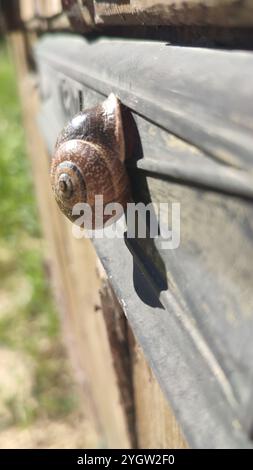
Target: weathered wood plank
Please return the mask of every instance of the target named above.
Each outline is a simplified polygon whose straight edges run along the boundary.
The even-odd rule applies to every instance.
[[[187,444],[178,423],[168,402],[165,398],[156,379],[152,371],[148,365],[140,347],[131,334],[131,343],[133,367],[135,402],[136,423],[138,443],[138,448],[168,449],[181,448],[188,448]]]
[[[123,25],[186,25],[203,25],[232,26],[239,25],[248,26],[252,24],[253,4],[251,0],[241,1],[237,2],[232,0],[212,0],[211,2],[206,0],[176,0],[168,0],[164,1],[158,0],[145,0],[140,2],[139,0],[131,0],[127,2],[119,0],[117,1],[106,1],[94,0],[96,23]]]
[[[76,373],[85,397],[84,406],[86,414],[90,409],[90,417],[102,439],[106,436],[105,441],[100,441],[102,445],[108,445],[112,447],[123,446],[127,444],[125,428],[121,408],[131,415],[131,434],[133,438],[135,424],[138,429],[138,444],[139,448],[150,447],[164,448],[184,447],[185,443],[174,417],[163,396],[159,386],[150,371],[140,350],[136,344],[132,350],[132,368],[130,362],[129,349],[133,344],[131,339],[129,347],[126,321],[121,308],[107,283],[105,272],[96,257],[89,241],[77,241],[73,239],[70,225],[60,214],[50,196],[50,187],[48,177],[48,158],[34,118],[37,113],[39,104],[35,83],[28,72],[23,37],[16,34],[9,36],[18,73],[27,139],[45,238],[48,247],[47,254],[49,263],[52,269],[52,278],[58,305],[62,315],[64,334]],[[135,390],[135,401],[138,414],[134,418],[129,387],[133,367]],[[105,390],[105,380],[112,407],[108,406]],[[152,425],[146,414],[148,408],[152,407]],[[102,312],[106,326],[106,332],[101,318]],[[118,386],[120,392],[118,396],[115,392]],[[111,361],[116,375],[112,373]],[[103,353],[103,361],[101,362],[101,349]],[[100,299],[99,291],[103,293]],[[115,380],[117,386],[113,387]]]
[[[132,374],[131,353],[128,338],[128,325],[123,310],[110,285],[109,285],[107,276],[102,265],[98,259],[97,267],[100,274],[100,279],[103,280],[100,290],[101,304],[102,311],[107,330],[112,357],[118,385],[121,395],[121,404],[125,411],[128,418],[128,424],[131,435],[133,445],[136,446],[136,428],[134,404],[133,395],[134,397]]]
[[[62,316],[63,329],[74,367],[84,392],[84,401],[100,436],[102,446],[126,448],[131,446],[131,437],[129,432],[126,414],[121,404],[121,393],[119,389],[105,323],[101,311],[101,303],[99,293],[101,281],[97,271],[97,259],[94,249],[89,241],[77,240],[72,236],[71,226],[60,213],[51,196],[51,191],[49,180],[48,156],[36,123],[36,117],[39,107],[39,98],[36,85],[28,71],[24,38],[21,33],[12,33],[9,38],[14,56],[16,66],[29,153],[31,158],[36,189],[45,238],[47,242],[48,251],[47,255],[52,266],[56,296]]]
[[[42,0],[37,1],[33,0],[19,1],[22,22],[26,23],[28,28],[46,29],[43,20],[52,18],[61,13],[65,12],[68,18],[68,27],[76,31],[84,32],[105,26],[194,26],[240,27],[250,27],[253,23],[253,5],[252,0],[237,1],[233,0],[145,0],[141,1],[137,0],[116,0],[112,1],[88,0],[57,0],[52,1]],[[46,28],[56,27],[56,23],[48,22]],[[36,22],[32,21],[36,18]]]
[[[245,53],[169,47],[165,44],[105,40],[87,44],[84,40],[76,38],[66,48],[64,37],[53,40],[46,39],[36,51],[41,75],[45,136],[51,149],[59,129],[78,108],[79,103],[76,97],[81,92],[83,103],[88,108],[113,90],[133,112],[140,134],[141,145],[136,150],[136,168],[130,169],[134,200],[148,202],[180,202],[182,214],[182,240],[178,250],[161,249],[160,240],[146,239],[95,239],[94,243],[134,332],[167,398],[172,405],[189,445],[193,447],[251,447],[250,424],[245,422],[245,415],[250,406],[251,388],[251,367],[247,361],[252,354],[252,342],[248,334],[252,329],[252,270],[249,261],[252,257],[252,194],[251,190],[252,172],[252,102],[249,98],[252,94],[252,83],[248,78],[252,65],[251,53]],[[68,107],[60,94],[63,80],[68,90]],[[59,83],[49,79],[58,71]]]
[[[58,114],[56,124],[61,128],[67,119],[78,110],[75,95],[82,92],[84,107],[91,99],[95,100],[114,91],[126,105],[136,112],[136,120],[143,149],[136,156],[137,162],[132,163],[147,171],[152,171],[182,180],[187,179],[202,185],[211,185],[225,191],[234,192],[252,197],[252,169],[253,124],[252,117],[253,107],[251,98],[252,92],[252,82],[250,78],[253,68],[251,53],[220,51],[169,46],[165,43],[116,40],[101,40],[90,44],[83,39],[76,37],[71,41],[69,37],[62,35],[51,41],[49,37],[42,40],[37,53],[45,70],[44,77],[56,68],[60,73],[57,83],[51,84],[52,95],[46,106],[53,102],[56,87],[61,88],[63,81],[69,95],[70,109]],[[151,134],[147,120],[157,123]],[[97,98],[86,88],[97,89]],[[89,62],[93,69],[84,67]],[[119,60],[121,56],[124,49],[124,60]],[[112,63],[114,72],[112,76]]]

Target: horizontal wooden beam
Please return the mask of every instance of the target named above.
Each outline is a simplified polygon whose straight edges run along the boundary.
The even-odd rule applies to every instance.
[[[99,28],[117,26],[125,27],[134,26],[202,26],[233,27],[250,27],[253,23],[253,1],[247,0],[241,2],[230,0],[144,0],[116,0],[112,1],[88,0],[33,0],[17,1],[15,9],[20,11],[20,18],[28,29],[32,28],[45,30],[45,21],[47,29],[61,28],[63,27],[72,29],[76,31],[85,32]]]
[[[41,126],[51,152],[58,133],[69,118],[80,110],[80,105],[89,108],[111,92],[116,93],[124,104],[131,110],[139,132],[140,144],[135,150],[132,169],[129,168],[134,200],[148,202],[181,202],[181,244],[177,250],[162,249],[160,239],[121,239],[94,239],[94,244],[128,320],[141,347],[178,419],[190,447],[252,447],[250,436],[252,422],[245,417],[250,415],[252,395],[251,367],[249,360],[253,352],[250,332],[253,328],[252,293],[253,274],[249,260],[253,257],[252,231],[253,227],[252,190],[252,99],[252,59],[250,53],[172,47],[165,43],[121,40],[102,40],[89,42],[82,38],[52,35],[42,40],[35,50],[40,76],[42,103]],[[162,215],[160,227],[165,223]],[[64,97],[61,91],[64,84]]]

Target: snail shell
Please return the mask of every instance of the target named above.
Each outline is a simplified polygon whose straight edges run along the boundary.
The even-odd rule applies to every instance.
[[[114,94],[110,94],[108,98],[101,104],[78,114],[70,121],[60,134],[57,140],[51,168],[51,183],[55,198],[61,210],[73,223],[77,217],[71,213],[76,203],[88,203],[92,210],[94,227],[95,195],[103,195],[103,209],[107,203],[121,203],[123,210],[131,199],[130,192],[130,185],[124,163],[126,152],[128,156],[132,149],[131,139],[126,143],[125,134],[130,122],[129,117],[130,113],[123,106]],[[113,216],[104,215],[102,225]]]

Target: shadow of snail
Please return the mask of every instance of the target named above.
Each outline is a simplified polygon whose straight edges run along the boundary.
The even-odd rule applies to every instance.
[[[91,210],[92,220],[83,221],[86,229],[99,229],[117,220],[127,208],[127,203],[132,202],[132,194],[129,175],[126,166],[127,160],[140,158],[142,153],[140,140],[134,119],[129,109],[124,106],[112,92],[105,101],[74,116],[58,136],[51,167],[51,185],[57,203],[62,212],[73,222],[77,222],[80,212],[76,216],[72,209],[77,203],[87,204]],[[143,288],[143,274],[146,269],[143,263],[139,263],[138,253],[142,253],[140,257],[143,261],[145,257],[140,246],[135,257],[134,238],[129,239],[126,232],[125,240],[130,252],[134,253],[133,259],[134,265],[133,271],[134,283],[137,294],[148,304],[161,307],[156,293]],[[156,249],[152,240],[146,233],[145,246],[149,243],[149,252]],[[105,211],[109,204],[117,204],[117,211]],[[99,212],[97,204],[96,196],[103,196]],[[165,289],[167,283],[160,280],[158,290]],[[135,227],[128,227],[127,231],[134,233]],[[145,200],[146,205],[151,201]]]

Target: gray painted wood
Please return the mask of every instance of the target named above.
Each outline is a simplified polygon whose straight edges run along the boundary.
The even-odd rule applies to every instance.
[[[161,250],[160,239],[142,239],[94,240],[95,246],[136,336],[179,420],[188,441],[192,447],[252,447],[251,437],[253,418],[251,413],[253,344],[251,339],[253,330],[252,213],[253,84],[251,77],[253,70],[252,53],[232,52],[172,47],[161,43],[102,40],[90,43],[81,38],[49,37],[41,40],[36,49],[43,106],[40,122],[51,153],[57,134],[68,119],[83,106],[92,106],[113,90],[132,111],[139,131],[141,145],[135,151],[135,159],[128,163],[135,201],[170,202],[177,201],[181,203],[181,244],[177,250]]]

